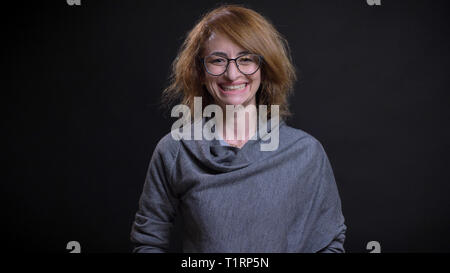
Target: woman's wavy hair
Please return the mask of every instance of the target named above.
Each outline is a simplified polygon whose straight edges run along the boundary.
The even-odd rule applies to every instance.
[[[292,63],[288,43],[267,19],[253,10],[239,5],[224,5],[207,12],[188,34],[181,47],[172,65],[172,73],[170,77],[170,85],[163,91],[162,102],[165,106],[171,104],[175,101],[179,101],[189,107],[193,114],[194,96],[202,96],[203,107],[215,103],[203,83],[205,72],[201,60],[205,43],[213,33],[219,33],[226,36],[236,44],[248,51],[263,56],[263,62],[261,66],[261,84],[256,96],[257,105],[268,105],[267,110],[270,119],[270,105],[279,105],[280,118],[283,119],[291,115],[288,105],[288,97],[292,91],[294,82],[296,78],[295,69]]]

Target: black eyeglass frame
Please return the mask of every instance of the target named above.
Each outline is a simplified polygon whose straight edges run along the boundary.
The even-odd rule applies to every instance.
[[[250,54],[245,54],[237,57],[233,59],[234,58],[228,58],[214,54],[209,55],[203,58],[201,58],[201,60],[205,69],[207,73],[213,76],[220,76],[224,74],[228,69],[228,67],[231,61],[234,61],[239,72],[245,75],[252,75],[256,73],[260,68],[262,64],[264,59],[263,56],[257,54],[249,53]],[[249,55],[253,55],[258,57],[259,64],[258,62],[258,68],[252,73],[245,73],[240,70],[239,65],[237,62],[238,59],[244,57]],[[223,72],[219,74],[214,74],[209,71],[205,62],[206,58],[210,57],[211,56],[215,56],[223,58],[227,60],[227,64]]]

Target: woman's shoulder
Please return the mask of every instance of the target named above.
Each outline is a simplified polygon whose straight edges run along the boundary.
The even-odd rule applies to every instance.
[[[180,142],[179,140],[175,140],[172,135],[171,132],[169,132],[161,138],[160,139],[157,144],[154,152],[163,155],[164,157],[168,157],[175,158],[178,152],[180,146]]]
[[[284,145],[284,148],[293,151],[297,151],[299,157],[304,161],[308,161],[323,162],[329,159],[324,147],[321,142],[315,137],[301,129],[296,128],[286,125],[282,130],[282,132],[280,127],[280,145]],[[305,156],[308,160],[305,160]]]
[[[301,129],[297,128],[284,124],[283,128],[280,128],[280,146],[293,150],[304,151],[298,154],[306,154],[313,158],[320,158],[327,157],[325,149],[321,142],[315,137],[309,133]]]
[[[296,143],[299,145],[321,145],[320,141],[313,136],[309,133],[301,129],[293,127],[285,123],[284,124],[284,125],[280,131],[280,137],[283,138],[283,142],[288,143]]]

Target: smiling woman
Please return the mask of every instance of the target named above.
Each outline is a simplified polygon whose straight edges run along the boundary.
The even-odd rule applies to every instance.
[[[203,96],[206,104],[215,103],[214,98],[208,95],[209,92],[204,92],[206,87],[205,82],[209,82],[212,78],[204,71],[202,59],[211,54],[223,57],[234,58],[244,53],[252,53],[261,57],[259,61],[263,61],[263,66],[257,70],[258,75],[249,75],[259,79],[261,86],[256,86],[260,91],[256,96],[257,103],[268,105],[275,104],[280,105],[280,117],[286,117],[290,115],[287,103],[288,94],[292,91],[293,83],[296,77],[294,68],[292,64],[287,41],[282,36],[272,25],[269,21],[253,10],[235,6],[224,6],[207,13],[189,33],[180,50],[179,54],[173,64],[173,72],[170,85],[164,92],[165,103],[182,95],[182,103],[188,105],[193,109],[193,100],[195,96]],[[230,77],[236,76],[236,69],[227,62]],[[225,81],[235,80],[223,76],[221,80]]]
[[[255,95],[260,86],[261,80],[261,72],[259,69],[261,56],[247,53],[244,49],[234,43],[226,36],[219,33],[212,36],[206,43],[204,52],[208,55],[204,59],[205,68],[207,72],[205,76],[205,84],[209,92],[217,103],[222,106],[229,105],[241,105],[246,106],[250,104],[256,105],[256,100]],[[234,64],[230,65],[232,60]],[[229,55],[232,59],[228,59]]]
[[[170,103],[179,97],[186,110],[195,113],[196,109],[216,105],[226,111],[230,106],[239,106],[237,112],[247,109],[267,109],[268,130],[257,130],[257,110],[237,114],[238,118],[226,115],[204,116],[200,114],[188,115],[186,119],[194,121],[194,129],[208,119],[223,121],[226,130],[219,130],[219,139],[194,138],[194,139],[173,138],[170,132],[159,141],[152,156],[140,201],[139,209],[132,227],[131,239],[135,244],[134,252],[167,252],[170,240],[170,232],[177,211],[183,219],[183,252],[342,252],[346,229],[339,196],[331,166],[320,142],[306,132],[288,126],[284,120],[289,114],[287,98],[292,89],[295,78],[287,43],[267,19],[251,9],[233,5],[226,5],[213,10],[205,15],[188,34],[173,65],[173,73],[169,87],[164,92],[164,102]],[[260,146],[275,130],[279,136],[276,149],[260,150]],[[236,140],[237,130],[243,124],[246,131],[244,140]]]

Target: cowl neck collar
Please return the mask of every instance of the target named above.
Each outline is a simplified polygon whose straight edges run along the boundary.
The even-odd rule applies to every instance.
[[[221,173],[238,170],[248,166],[263,156],[261,153],[271,153],[269,152],[261,152],[261,143],[265,143],[263,139],[265,135],[271,132],[271,127],[272,120],[268,120],[267,125],[267,130],[263,135],[259,135],[259,129],[255,139],[250,139],[240,148],[232,146],[225,146],[220,143],[220,141],[215,139],[211,140],[188,140],[182,139],[180,140],[188,152],[200,162],[206,168],[214,172]],[[279,124],[280,131],[281,131],[281,127],[285,125],[284,121],[280,119]],[[205,117],[201,121],[203,125],[208,121]],[[195,126],[191,126],[193,129]]]

